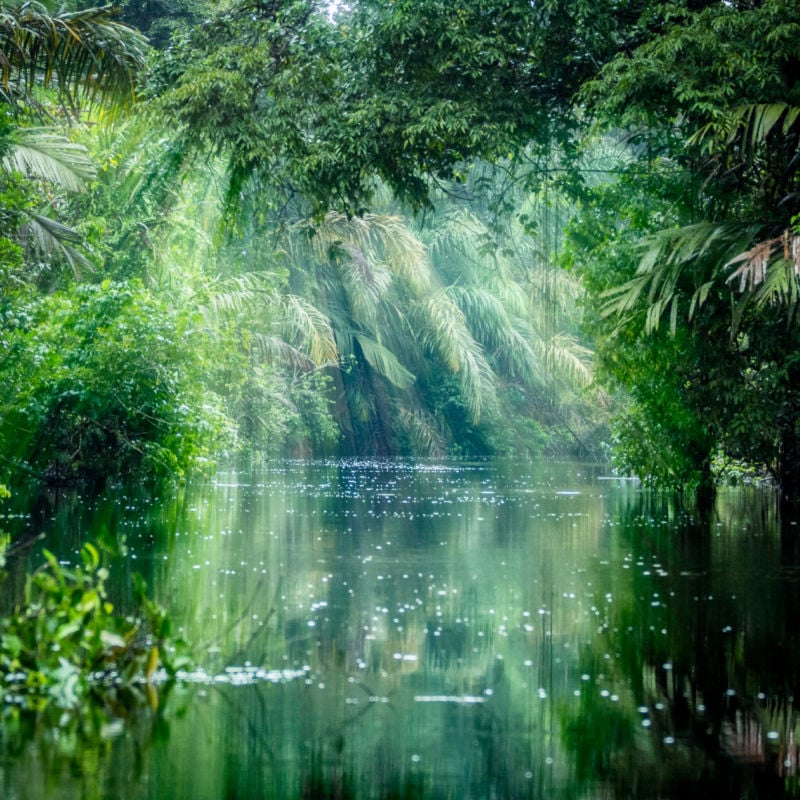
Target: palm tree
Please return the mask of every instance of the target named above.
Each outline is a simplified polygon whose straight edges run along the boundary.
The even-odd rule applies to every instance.
[[[43,105],[36,96],[36,89],[54,88],[65,111],[75,114],[87,106],[102,105],[129,105],[134,99],[136,82],[144,66],[146,43],[144,37],[133,29],[114,20],[112,6],[102,6],[73,12],[59,11],[53,14],[42,3],[1,1],[0,10],[0,98],[12,107],[22,106],[42,109]]]
[[[134,100],[134,87],[144,64],[146,44],[142,36],[132,29],[113,20],[110,5],[69,13],[62,10],[53,15],[41,3],[0,1],[0,108],[9,108],[16,116],[26,109],[44,116],[48,115],[42,90],[53,90],[63,113],[73,118],[89,108],[113,110],[129,105]],[[11,126],[0,131],[0,170],[6,173],[6,183],[17,181],[13,175],[44,182],[60,191],[81,192],[96,173],[86,150],[51,128]],[[52,202],[42,202],[38,208],[24,207],[4,216],[13,217],[18,230],[5,232],[22,245],[28,260],[33,256],[59,259],[67,262],[74,272],[91,265],[81,248],[82,237],[73,229],[54,218]]]

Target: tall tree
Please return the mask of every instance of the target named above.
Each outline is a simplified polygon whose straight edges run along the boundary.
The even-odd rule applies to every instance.
[[[364,210],[379,178],[401,199],[417,208],[429,202],[430,180],[461,179],[467,162],[479,158],[493,160],[521,150],[533,140],[549,145],[555,133],[566,137],[571,95],[600,65],[639,37],[638,18],[646,5],[638,0],[593,2],[586,0],[554,0],[533,4],[524,0],[403,1],[365,0],[349,5],[332,20],[327,5],[313,0],[294,0],[288,3],[238,0],[168,50],[151,84],[161,96],[160,106],[189,145],[222,153],[228,161],[231,203],[236,201],[244,181],[256,174],[284,197],[299,191],[319,214],[333,207],[350,214]]]
[[[669,166],[692,191],[676,214],[675,207],[650,219],[638,233],[650,233],[635,274],[620,275],[620,286],[604,298],[612,327],[636,343],[670,330],[675,341],[692,341],[691,350],[675,352],[675,369],[682,377],[683,406],[698,424],[697,469],[706,464],[716,447],[763,464],[776,476],[785,508],[800,504],[800,478],[796,465],[800,405],[796,392],[798,339],[793,301],[779,308],[764,301],[796,297],[798,288],[793,247],[799,185],[797,107],[800,96],[797,4],[780,0],[767,0],[761,3],[725,3],[696,8],[675,4],[661,8],[660,34],[611,62],[585,90],[584,98],[609,126],[626,127],[641,173],[653,174],[655,165]],[[644,369],[630,371],[622,380],[637,392],[663,379]],[[658,424],[661,431],[678,430],[668,415]],[[656,415],[656,408],[645,392],[641,407]],[[769,282],[763,281],[770,263],[778,265]]]

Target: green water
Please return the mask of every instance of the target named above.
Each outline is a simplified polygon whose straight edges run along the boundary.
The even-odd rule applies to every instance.
[[[69,562],[87,537],[124,538],[129,555],[110,564],[118,605],[127,601],[130,573],[141,572],[195,650],[198,669],[159,689],[159,708],[143,707],[122,718],[89,709],[80,717],[8,718],[0,729],[0,798],[113,798],[191,800],[250,798],[455,798],[778,797],[798,792],[795,697],[800,688],[800,557],[776,526],[767,497],[747,488],[723,490],[712,519],[703,523],[599,467],[573,464],[368,462],[280,463],[259,470],[221,473],[214,481],[156,499],[132,490],[96,502],[74,495],[46,498],[4,527],[47,534],[47,544]]]

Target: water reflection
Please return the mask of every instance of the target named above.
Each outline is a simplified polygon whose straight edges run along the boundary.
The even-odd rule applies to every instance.
[[[439,798],[680,797],[709,793],[768,798],[797,791],[795,698],[800,670],[798,556],[790,539],[781,536],[769,502],[747,487],[723,493],[711,520],[695,520],[677,506],[593,468],[571,465],[350,463],[283,463],[259,472],[233,472],[159,502],[127,492],[108,503],[56,503],[23,524],[47,527],[48,544],[68,559],[88,534],[125,538],[129,556],[114,563],[120,604],[125,602],[128,573],[141,571],[196,648],[199,668],[163,694],[160,705],[123,721],[89,711],[80,720],[23,719],[11,709],[0,729],[0,784],[6,797],[234,798],[370,797]]]

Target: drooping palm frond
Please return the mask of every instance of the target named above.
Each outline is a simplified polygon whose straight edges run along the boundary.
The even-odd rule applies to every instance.
[[[352,331],[351,335],[358,344],[362,354],[369,365],[380,375],[391,384],[400,389],[408,389],[415,381],[415,376],[401,364],[394,352],[385,346],[377,339],[362,331]]]
[[[19,172],[27,179],[45,181],[56,189],[71,192],[80,192],[86,190],[86,183],[94,178],[96,173],[94,164],[85,148],[45,128],[16,128],[14,137],[15,141],[0,161],[0,170],[7,172]],[[23,213],[23,221],[18,230],[9,233],[17,237],[29,260],[36,259],[43,263],[61,262],[68,264],[75,276],[79,276],[82,269],[93,269],[87,254],[92,251],[77,230],[51,217],[52,208],[45,207],[36,211]]]
[[[367,264],[373,270],[380,265],[391,273],[404,279],[414,293],[426,292],[431,287],[432,275],[425,245],[417,238],[404,219],[395,215],[371,214],[349,218],[342,213],[329,212],[321,223],[315,224],[311,232],[310,242],[319,259],[326,260],[339,248],[364,262],[354,265],[363,268]],[[365,270],[363,275],[369,285],[370,272]],[[308,223],[303,223],[302,227],[308,229]]]
[[[546,306],[551,314],[557,314],[562,321],[572,320],[574,325],[576,318],[576,307],[584,294],[583,288],[575,275],[560,267],[554,265],[547,268],[531,268],[527,276],[526,284],[528,288],[529,299],[529,305]]]
[[[736,255],[725,264],[723,269],[738,265],[736,269],[727,277],[727,281],[739,281],[739,291],[743,292],[748,289],[754,290],[766,280],[769,266],[776,262],[783,263],[789,267],[796,277],[800,272],[800,235],[787,229],[781,236],[758,242],[747,250]]]
[[[537,357],[530,342],[536,338],[531,329],[523,319],[512,317],[503,302],[486,288],[478,286],[450,286],[445,291],[463,312],[465,321],[473,336],[487,351],[491,352],[496,360],[505,365],[511,376],[519,378],[530,384],[543,380],[540,368],[541,361]]]
[[[14,103],[21,98],[31,101],[31,91],[38,86],[54,86],[62,98],[73,110],[81,104],[95,105],[107,101],[122,105],[133,101],[136,82],[145,62],[146,41],[142,35],[130,27],[114,20],[112,6],[103,6],[72,12],[60,11],[52,15],[44,4],[32,1],[18,2],[3,0],[0,5],[0,93],[7,102]]]
[[[494,375],[481,346],[471,335],[463,313],[445,290],[441,290],[419,305],[417,311],[423,344],[440,358],[444,363],[459,379],[462,397],[474,423],[478,422],[485,411],[494,407],[496,400]]]
[[[306,372],[311,370],[318,366],[309,355],[279,336],[265,334],[258,331],[247,331],[247,340],[251,350],[256,352],[260,360],[268,364],[284,366]]]
[[[208,304],[212,313],[218,315],[239,315],[247,313],[267,313],[271,319],[274,310],[280,302],[280,295],[268,277],[260,273],[246,273],[241,275],[219,278],[211,282],[207,288],[208,294]]]
[[[365,322],[375,322],[379,305],[389,290],[392,283],[392,274],[383,264],[371,262],[358,247],[348,244],[339,244],[337,256],[333,256],[339,268],[340,277],[355,319]]]
[[[76,277],[80,277],[81,269],[93,270],[94,266],[82,250],[86,248],[86,244],[82,236],[72,228],[43,214],[35,213],[29,215],[21,227],[18,234],[21,243],[29,258],[37,258],[47,260],[59,260],[67,263]]]
[[[753,241],[761,226],[734,224],[700,223],[682,228],[661,231],[647,239],[643,244],[644,253],[634,278],[603,293],[605,302],[601,309],[602,316],[616,315],[622,321],[632,313],[645,311],[645,332],[650,333],[658,329],[664,314],[669,314],[671,333],[675,332],[679,315],[683,313],[689,320],[705,302],[712,288],[719,279],[723,266],[744,249]]]
[[[764,142],[773,131],[780,130],[781,135],[785,137],[800,120],[800,107],[790,105],[786,103],[762,103],[758,104],[746,104],[735,107],[726,115],[703,126],[689,138],[688,144],[711,152],[720,139],[728,145],[739,142],[745,154],[752,154],[756,147]]]
[[[277,336],[287,344],[282,353],[289,354],[288,348],[293,348],[305,354],[313,365],[335,363],[339,356],[330,322],[315,306],[297,295],[281,293],[271,284],[271,276],[260,273],[250,273],[217,280],[208,287],[208,308],[212,314],[220,316],[236,316],[242,324],[252,326],[247,338],[257,338],[257,348],[265,354],[280,352],[275,342],[270,342],[270,337]],[[298,363],[296,356],[290,356],[289,363]],[[264,325],[270,333],[263,332]]]
[[[778,305],[783,307],[786,312],[787,320],[794,319],[797,311],[800,306],[800,276],[797,259],[777,259],[770,264],[769,269],[761,282],[752,291],[753,300],[759,308],[769,305]]]
[[[542,339],[537,340],[534,344],[537,354],[544,362],[550,375],[567,375],[571,381],[581,386],[588,386],[593,378],[593,352],[588,348],[582,345],[575,337],[561,333],[553,336],[546,340]]]
[[[398,415],[400,422],[412,444],[413,451],[418,454],[436,458],[445,456],[447,452],[447,439],[440,427],[435,417],[420,410],[413,410],[406,408],[400,408]]]
[[[315,305],[296,295],[289,294],[282,297],[282,323],[287,331],[294,331],[307,350],[314,363],[318,365],[337,362],[338,356],[338,351],[334,334],[330,321]]]
[[[0,162],[0,166],[7,171],[18,171],[26,177],[44,180],[66,191],[77,192],[85,191],[87,183],[96,177],[96,168],[86,148],[46,128],[17,128],[15,132],[15,142],[13,148]]]

